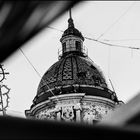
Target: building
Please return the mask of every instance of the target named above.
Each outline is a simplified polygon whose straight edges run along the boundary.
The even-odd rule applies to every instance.
[[[70,11],[70,17],[68,20],[68,28],[64,32],[60,40],[62,44],[62,49],[59,53],[59,59],[56,63],[51,66],[43,76],[40,82],[37,93],[33,101],[33,103],[30,109],[25,111],[26,118],[39,119],[44,119],[59,120],[75,122],[82,122],[92,124],[96,122],[101,120],[109,111],[114,111],[115,107],[121,104],[117,97],[115,92],[111,91],[108,87],[107,83],[103,74],[101,71],[88,56],[83,46],[84,38],[80,31],[75,28],[72,17]]]

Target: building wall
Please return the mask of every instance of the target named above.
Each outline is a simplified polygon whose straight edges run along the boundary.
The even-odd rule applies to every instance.
[[[38,107],[33,108],[32,112],[34,112],[33,116],[34,116],[35,119],[39,119],[46,120],[46,119],[55,120],[67,121],[74,122],[81,122],[91,124],[95,123],[94,122],[102,120],[105,115],[109,112],[114,110],[115,106],[115,103],[112,101],[108,99],[102,97],[90,96],[85,96],[85,94],[83,93],[72,93],[74,94],[60,95],[56,97],[51,97],[48,102],[44,102],[44,104],[41,105],[44,107],[40,108],[42,107],[38,105]],[[44,105],[45,104],[45,107]]]

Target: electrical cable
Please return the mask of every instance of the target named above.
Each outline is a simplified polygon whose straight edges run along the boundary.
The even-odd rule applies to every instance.
[[[63,31],[58,29],[50,26],[48,26],[46,27],[52,29],[62,32],[65,32]]]
[[[140,41],[140,39],[121,39],[115,40],[107,39],[103,39],[103,41],[111,42],[112,41],[119,41],[117,42],[126,41]]]
[[[84,36],[85,39],[98,42],[99,43],[110,46],[119,47],[123,48],[132,49],[139,50],[140,48],[133,47],[129,46],[118,45],[110,43],[109,43],[102,41],[92,38],[86,37]],[[59,31],[64,32],[64,31],[58,29],[50,26],[47,26],[47,28],[48,28]]]
[[[87,37],[85,37],[86,39],[98,42],[105,45],[111,46],[124,48],[131,49],[139,50],[140,48],[133,47],[129,46],[118,45],[104,42],[103,41],[99,41],[99,40]]]
[[[120,15],[118,19],[117,17],[117,20],[110,25],[97,39],[98,40],[110,30],[122,17],[134,6],[135,2],[133,2],[126,10],[125,12],[121,14],[121,17]]]
[[[110,66],[111,54],[111,49],[109,45],[108,48],[108,77],[110,77]]]
[[[40,74],[37,70],[33,65],[29,59],[28,58],[25,54],[21,48],[18,49],[20,50],[23,55],[34,70],[36,73],[41,78],[41,76]],[[46,84],[46,81],[42,78],[43,82],[47,87],[54,97],[55,95],[52,90],[50,89],[50,87]],[[57,98],[57,97],[56,98]],[[57,100],[58,100],[58,99]]]

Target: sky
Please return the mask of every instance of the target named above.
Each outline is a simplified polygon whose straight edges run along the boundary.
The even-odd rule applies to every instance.
[[[24,110],[29,109],[37,92],[37,89],[41,78],[44,74],[58,59],[58,51],[61,47],[60,39],[62,35],[62,32],[45,27],[45,29],[25,44],[21,46],[24,53],[28,58],[36,69],[38,71],[39,75],[35,71],[23,55],[19,49],[16,52],[3,62],[5,68],[10,74],[6,76],[6,80],[2,83],[7,85],[11,89],[9,94],[10,100],[9,106],[7,109],[7,114],[17,116],[24,117]],[[140,10],[140,1],[85,1],[72,8],[72,17],[74,21],[75,26],[78,30],[82,32],[83,36],[95,39],[98,39],[107,43],[111,43],[116,45],[127,46],[133,47],[140,48],[140,29],[139,31],[140,20],[139,16]],[[88,50],[88,55],[100,68],[104,74],[111,90],[113,90],[109,81],[110,78],[118,98],[126,103],[134,97],[140,90],[140,62],[139,64],[140,56],[140,50],[134,50],[127,48],[120,47],[110,46],[96,42],[91,40],[85,39],[84,44]],[[68,21],[69,15],[67,11],[63,15],[50,25],[52,27],[64,31],[68,26]]]

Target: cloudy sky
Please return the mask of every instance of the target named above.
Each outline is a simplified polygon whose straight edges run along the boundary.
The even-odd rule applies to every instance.
[[[7,113],[19,116],[24,116],[24,110],[29,109],[35,96],[37,92],[38,85],[43,75],[52,64],[58,61],[58,50],[61,46],[60,39],[63,33],[59,29],[64,31],[68,25],[67,21],[70,14],[66,13],[63,15],[53,23],[50,26],[59,30],[52,29],[48,28],[45,29],[31,40],[22,46],[22,50],[31,62],[38,72],[39,76],[23,55],[20,50],[17,51],[4,62],[4,66],[10,74],[6,78],[8,79],[3,82],[12,90],[9,92],[10,99],[9,107],[7,109]],[[78,5],[72,9],[72,16],[74,20],[75,27],[82,32],[83,36],[90,38],[97,39],[104,42],[117,45],[131,47],[140,48],[140,2],[138,1],[103,1],[88,1],[82,3]],[[88,50],[88,55],[100,68],[103,72],[108,82],[110,89],[111,87],[108,79],[111,79],[114,88],[117,95],[119,99],[124,101],[125,103],[134,97],[140,90],[140,50],[114,46],[105,45],[91,40],[85,39],[84,44]]]

